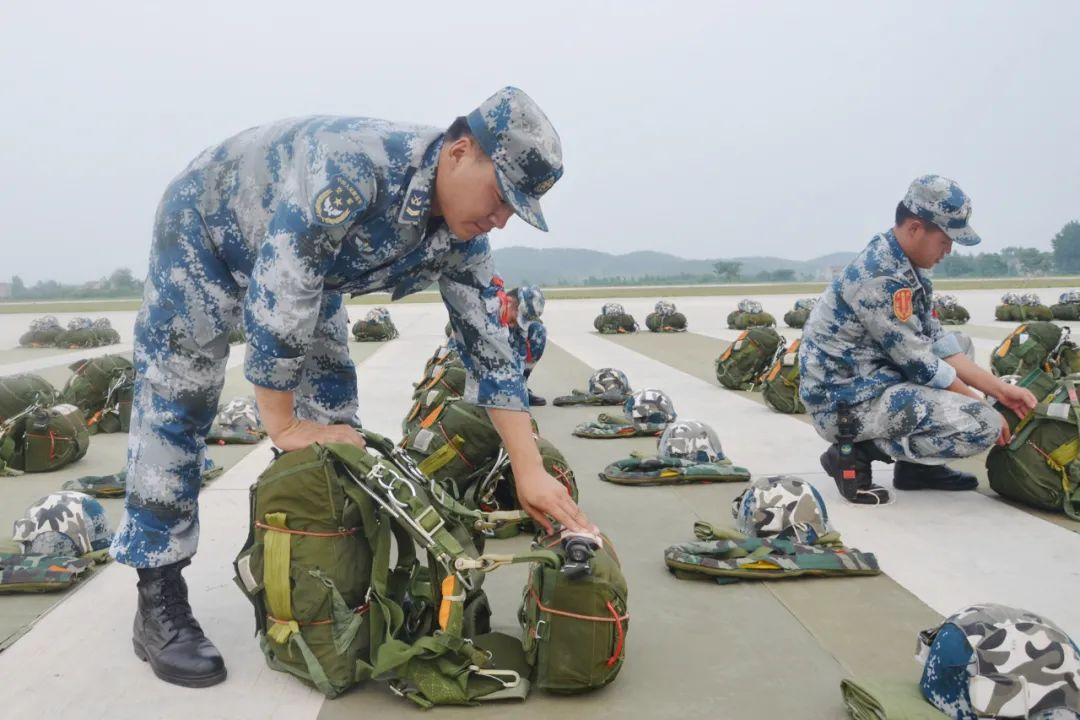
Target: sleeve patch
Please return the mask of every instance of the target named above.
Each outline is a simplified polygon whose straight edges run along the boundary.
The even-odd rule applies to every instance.
[[[316,194],[313,203],[313,215],[316,222],[321,225],[331,227],[340,225],[356,212],[361,211],[367,207],[370,201],[357,187],[342,175],[338,175],[333,178],[328,185]]]
[[[911,288],[902,288],[895,292],[892,299],[894,316],[901,322],[906,322],[912,317],[913,311],[913,301]]]

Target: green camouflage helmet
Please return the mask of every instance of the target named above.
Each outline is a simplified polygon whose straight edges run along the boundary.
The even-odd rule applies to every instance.
[[[715,463],[725,459],[719,438],[713,428],[703,422],[679,420],[668,425],[658,442],[658,453],[661,458],[679,459],[699,463]]]
[[[624,408],[624,414],[639,431],[657,431],[676,419],[676,413],[670,397],[662,391],[655,389],[644,389],[636,392],[625,401]]]
[[[603,368],[594,372],[589,378],[587,389],[590,395],[602,395],[608,393],[617,393],[628,394],[632,392],[627,376],[620,370],[612,368]]]
[[[676,306],[672,302],[665,300],[659,300],[654,307],[654,311],[659,315],[664,316],[673,315],[676,311]]]
[[[751,537],[774,537],[789,538],[801,543],[812,544],[819,538],[831,532],[826,506],[820,494],[811,484],[793,476],[774,476],[754,481],[732,504],[732,513],[739,531]]]
[[[103,506],[95,499],[81,492],[61,491],[42,498],[28,508],[23,518],[15,521],[13,529],[13,540],[19,544],[24,553],[73,556],[78,557],[107,552],[112,539]]]
[[[622,305],[618,303],[605,303],[602,308],[601,314],[606,316],[626,314]]]

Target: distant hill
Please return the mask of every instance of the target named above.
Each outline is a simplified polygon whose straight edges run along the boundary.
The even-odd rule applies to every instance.
[[[710,282],[718,279],[712,267],[718,259],[688,259],[665,253],[650,251],[640,251],[617,255],[594,250],[567,248],[540,249],[523,247],[509,247],[496,250],[494,254],[496,267],[509,285],[529,283],[551,286],[558,285],[583,284],[590,279],[623,279],[631,281],[649,278],[680,279],[685,282]],[[814,280],[827,278],[831,267],[844,265],[856,255],[852,252],[839,252],[806,261],[798,261],[772,257],[740,257],[723,259],[742,263],[741,273],[743,278],[752,279],[761,272],[774,272],[778,270],[793,270],[797,280]]]

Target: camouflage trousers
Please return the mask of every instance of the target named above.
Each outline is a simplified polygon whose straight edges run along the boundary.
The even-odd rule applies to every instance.
[[[196,552],[199,532],[198,503],[206,435],[217,411],[229,354],[228,331],[238,326],[241,289],[237,288],[222,260],[211,251],[198,217],[189,212],[159,213],[150,263],[150,278],[135,328],[134,359],[136,375],[129,436],[125,509],[110,550],[118,561],[137,568],[158,567],[189,558]],[[305,356],[301,383],[295,390],[295,410],[298,417],[322,423],[353,422],[357,412],[356,370],[348,352],[348,317],[340,294],[324,294],[310,349]],[[172,260],[172,272],[153,272]]]
[[[882,451],[895,459],[928,464],[938,464],[946,460],[974,456],[990,449],[1000,435],[1001,421],[999,413],[984,403],[954,392],[910,383],[899,383],[890,387],[879,397],[851,408],[857,426],[856,441],[873,440]],[[837,433],[837,413],[823,412],[812,414],[812,421],[819,434],[829,442],[835,442]]]

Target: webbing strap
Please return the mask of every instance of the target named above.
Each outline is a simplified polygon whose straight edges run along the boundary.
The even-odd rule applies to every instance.
[[[269,532],[264,537],[264,583],[270,614],[278,620],[267,632],[268,637],[278,644],[285,645],[293,635],[299,633],[299,626],[293,615],[291,604],[291,589],[289,575],[291,560],[291,535],[286,532]],[[265,516],[267,526],[287,529],[285,513],[270,513]]]

